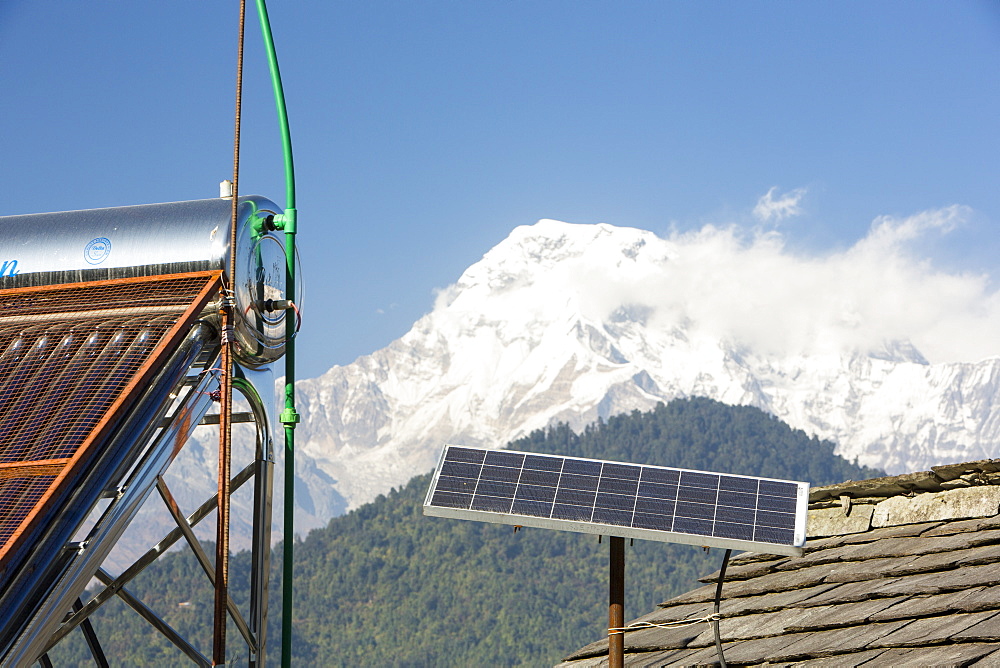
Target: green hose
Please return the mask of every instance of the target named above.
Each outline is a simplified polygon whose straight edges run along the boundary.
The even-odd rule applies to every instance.
[[[281,664],[284,668],[291,668],[294,519],[294,429],[300,418],[295,408],[294,397],[294,371],[296,318],[289,312],[286,318],[286,337],[284,407],[279,418],[284,430],[284,444],[285,448],[282,600],[282,641]],[[295,186],[291,139],[283,90],[265,0],[257,0],[257,9],[266,50],[282,138],[286,184],[286,205],[284,214],[275,217],[275,226],[285,232],[286,276],[286,293],[289,299],[295,299],[295,237],[297,229],[297,214],[295,206]]]

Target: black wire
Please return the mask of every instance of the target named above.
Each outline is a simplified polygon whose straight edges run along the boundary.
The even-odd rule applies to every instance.
[[[726,571],[732,550],[728,548],[725,553],[718,577],[714,607],[714,612],[715,616],[712,621],[715,643],[721,668],[727,668],[727,664],[725,660],[721,640],[718,616],[720,609],[720,604],[723,584]]]

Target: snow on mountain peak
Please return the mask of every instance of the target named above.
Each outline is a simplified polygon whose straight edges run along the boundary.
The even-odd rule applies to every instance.
[[[726,341],[728,345],[780,356],[863,352],[912,361],[924,359],[910,341],[899,337],[899,330],[875,322],[870,313],[883,307],[870,290],[839,279],[846,270],[836,261],[833,267],[788,257],[779,238],[768,234],[747,242],[733,230],[707,226],[696,233],[663,239],[648,231],[602,224],[582,225],[543,219],[534,225],[516,227],[509,236],[463,273],[458,282],[440,293],[433,312],[445,321],[447,311],[464,319],[473,311],[481,321],[504,321],[509,327],[520,328],[535,320],[573,314],[598,323],[609,323],[627,313],[639,313],[652,329],[684,331],[687,337]]]

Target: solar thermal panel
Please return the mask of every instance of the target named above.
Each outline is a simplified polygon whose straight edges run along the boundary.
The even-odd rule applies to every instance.
[[[54,501],[75,488],[76,480],[114,429],[117,420],[141,393],[203,307],[219,290],[219,272],[195,272],[187,274],[0,290],[0,584],[4,584],[11,553],[30,542],[32,528],[45,527],[58,512]]]
[[[550,455],[449,445],[444,448],[423,507],[426,515],[530,526],[798,556],[805,541],[809,483],[748,476]]]

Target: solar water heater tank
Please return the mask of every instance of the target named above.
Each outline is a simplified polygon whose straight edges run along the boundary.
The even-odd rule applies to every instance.
[[[235,246],[232,242],[233,199],[228,198],[0,217],[0,665],[30,665],[40,658],[92,578],[193,431],[209,413],[220,388],[219,357],[224,337],[234,343],[235,368],[257,429],[254,463],[254,539],[264,551],[269,547],[272,453],[269,432],[275,406],[257,391],[273,389],[272,364],[284,354],[294,305],[286,292],[285,234],[274,227],[274,217],[283,213],[271,200],[248,195],[237,200]],[[266,559],[254,570],[256,601],[267,594]],[[233,305],[230,332],[222,332],[220,312],[225,301]],[[266,623],[258,613],[255,629]]]
[[[231,249],[232,199],[225,198],[1,217],[2,235],[0,245],[0,287],[25,287],[207,270],[223,270],[237,313],[235,334],[237,360],[251,368],[275,361],[284,354],[288,313],[285,290],[285,260],[284,235],[274,231],[269,221],[282,210],[269,200],[258,196],[240,197],[237,213],[236,249]],[[235,275],[228,277],[231,252],[236,252]]]

